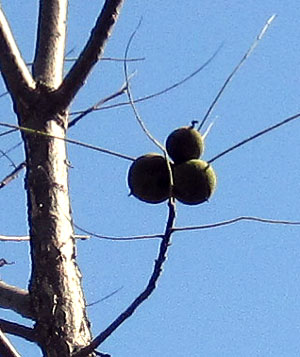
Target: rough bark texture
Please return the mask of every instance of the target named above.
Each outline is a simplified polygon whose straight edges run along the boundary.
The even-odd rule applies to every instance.
[[[75,261],[76,257],[69,198],[68,181],[68,170],[65,141],[32,134],[24,134],[27,167],[26,182],[28,201],[28,219],[30,228],[31,244],[32,273],[29,289],[36,322],[36,331],[39,337],[40,345],[47,356],[69,356],[75,346],[83,346],[87,344],[90,338],[89,328],[85,312],[85,305],[81,285],[81,276]],[[21,114],[22,125],[61,137],[65,137],[65,118],[63,114],[52,113],[51,101],[46,99],[44,93],[35,108],[30,108]]]
[[[75,260],[76,256],[76,249],[73,231],[69,196],[68,179],[68,163],[66,149],[66,145],[64,141],[30,133],[23,133],[25,147],[27,170],[25,182],[28,200],[28,220],[30,229],[31,247],[32,273],[29,288],[36,323],[35,327],[39,342],[44,354],[50,357],[63,356],[70,356],[73,351],[89,343],[91,336],[85,310],[85,303],[81,283],[81,275]],[[67,123],[67,111],[60,112],[54,102],[52,92],[61,84],[62,76],[66,29],[66,20],[67,0],[42,0],[40,4],[38,36],[33,72],[37,85],[34,99],[25,105],[18,102],[16,107],[20,125],[29,128],[35,129],[54,136],[64,138],[66,133]]]

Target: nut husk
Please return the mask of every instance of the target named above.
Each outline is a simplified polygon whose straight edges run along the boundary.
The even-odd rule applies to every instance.
[[[174,167],[174,187],[173,194],[176,199],[181,202],[188,205],[196,205],[202,203],[206,201],[210,198],[214,191],[216,187],[217,180],[216,175],[212,167],[205,161],[197,159],[193,159],[185,162]]]
[[[166,141],[166,149],[171,159],[177,164],[190,160],[194,159],[198,159],[202,154],[204,150],[204,142],[203,138],[199,132],[194,128],[189,126],[185,126],[177,129],[172,132],[168,137]]]
[[[151,153],[142,156],[136,159],[131,166],[128,173],[128,184],[132,195],[142,201],[155,204],[160,203],[168,199],[170,194],[170,181],[169,172],[166,160],[163,156],[155,153]]]

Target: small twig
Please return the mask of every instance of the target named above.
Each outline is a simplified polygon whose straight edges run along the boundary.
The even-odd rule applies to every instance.
[[[242,66],[244,63],[254,50],[264,35],[273,20],[274,20],[276,16],[274,13],[268,20],[248,50],[244,55],[238,64],[230,74],[225,81],[223,85],[219,91],[217,95],[213,101],[204,117],[199,126],[198,129],[200,131],[204,124],[215,107],[225,89],[234,76]]]
[[[124,69],[125,81],[126,79],[127,94],[130,104],[132,108],[137,121],[148,138],[160,149],[165,153],[165,149],[163,145],[156,139],[154,137],[146,127],[137,110],[136,106],[135,106],[133,97],[131,91],[129,82],[129,78],[127,64],[127,59],[129,50],[131,43],[141,24],[141,20],[140,20],[135,30],[131,35],[125,50]]]
[[[109,354],[103,353],[95,350],[94,353],[97,355],[95,356],[104,357],[113,357]]]
[[[99,101],[92,106],[85,110],[80,114],[68,123],[68,129],[78,123],[77,122],[90,113],[98,109],[105,103],[125,93],[127,89],[127,83],[124,83],[120,88],[118,91]]]
[[[212,158],[213,159],[208,160],[208,164],[213,162],[239,147],[263,135],[269,132],[294,120],[299,118],[300,117],[300,113],[295,115],[294,115],[276,124],[261,131],[238,143],[224,151]]]
[[[16,144],[7,150],[6,149],[5,154],[7,154],[11,152],[23,144],[23,143],[21,140],[20,142]],[[0,160],[2,156],[0,154]],[[15,128],[14,131],[16,131]]]
[[[13,180],[17,177],[20,172],[21,171],[26,167],[26,163],[24,162],[22,162],[22,163],[15,167],[15,169],[7,176],[1,181],[0,182],[0,189],[2,189],[4,187]]]
[[[123,287],[122,285],[121,287],[115,290],[109,294],[98,300],[92,303],[85,305],[88,307],[94,306],[95,305],[106,300],[111,297],[117,293],[124,288]]]
[[[2,331],[0,328],[0,355],[4,357],[21,357],[21,355],[19,354],[11,343]]]
[[[9,94],[9,93],[10,92],[6,91],[0,94],[0,98],[1,98]]]
[[[0,261],[0,267],[3,267],[5,265],[12,265],[16,263],[14,262],[8,262],[3,258],[1,258]]]
[[[76,224],[73,223],[74,227],[83,232],[84,233],[88,234],[90,236],[106,240],[117,241],[126,241],[139,240],[146,239],[159,238],[163,238],[164,234],[143,235],[138,236],[122,237],[109,236],[101,235],[93,232],[87,231],[89,230],[84,229]],[[1,241],[1,237],[0,239]]]
[[[159,278],[162,272],[162,268],[167,256],[168,247],[170,246],[170,241],[172,232],[172,228],[176,217],[175,204],[173,199],[169,199],[169,214],[164,236],[160,244],[160,247],[157,259],[155,261],[154,268],[148,283],[146,287],[142,293],[132,302],[126,310],[122,313],[102,332],[87,346],[74,355],[74,357],[81,357],[86,356],[91,353],[104,341],[127,319],[132,315],[135,311],[152,293],[155,289]]]
[[[221,49],[223,45],[220,45],[213,55],[202,65],[190,74],[179,81],[164,89],[146,96],[139,98],[135,99],[134,103],[142,102],[156,97],[166,93],[178,87],[195,76],[203,70],[216,56]],[[102,110],[111,109],[122,106],[129,105],[130,105],[130,102],[122,102],[120,103],[114,104],[106,106],[96,109],[97,110]],[[69,114],[72,115],[77,115],[83,112],[81,111],[76,111]]]
[[[16,167],[16,166],[13,160],[8,156],[6,152],[0,149],[0,154],[1,152],[0,159],[3,157],[5,157],[15,169]]]
[[[275,224],[282,225],[296,225],[296,226],[300,225],[300,221],[277,220],[258,217],[248,216],[241,216],[235,218],[215,223],[211,224],[197,226],[183,227],[175,227],[171,230],[174,232],[184,231],[197,230],[216,228],[219,227],[229,225],[236,223],[240,221],[253,221],[261,223]]]
[[[52,139],[62,140],[68,143],[76,145],[90,149],[96,151],[104,153],[121,158],[131,161],[132,161],[136,160],[133,157],[116,152],[111,150],[105,149],[100,147],[85,143],[75,140],[56,136],[40,131],[24,127],[6,123],[5,123],[0,122],[0,126],[18,129],[18,130],[23,131],[29,134],[39,135]]]
[[[27,236],[14,236],[0,235],[0,241],[4,242],[26,242],[30,240],[30,236],[26,235]],[[74,237],[75,239],[84,240],[90,239],[91,236],[89,235],[79,235],[75,234]]]
[[[16,129],[10,129],[12,130],[8,130],[2,133],[0,133],[0,137],[10,134],[18,130]]]
[[[99,60],[101,61],[111,61],[120,62],[124,62],[124,59],[122,58],[106,57],[104,57]],[[127,62],[133,62],[144,61],[145,59],[145,57],[142,57],[138,58],[131,58],[127,59]],[[76,62],[78,59],[78,57],[73,57],[75,58],[65,58],[65,62]]]

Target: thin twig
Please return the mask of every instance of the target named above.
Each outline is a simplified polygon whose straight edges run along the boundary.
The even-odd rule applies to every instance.
[[[168,247],[170,246],[170,242],[172,231],[172,229],[176,216],[174,199],[169,199],[169,214],[164,236],[160,244],[160,247],[157,259],[155,261],[154,268],[148,283],[146,287],[142,293],[132,302],[126,310],[122,313],[102,332],[87,346],[74,355],[74,357],[81,357],[86,356],[91,353],[104,341],[127,319],[132,315],[135,311],[152,293],[155,289],[159,278],[162,272],[162,268],[167,256]]]
[[[160,238],[160,239],[164,237],[164,234],[141,235],[137,236],[124,237],[108,236],[102,235],[86,230],[74,223],[73,222],[74,227],[86,234],[87,234],[90,236],[98,238],[105,240],[118,241],[128,241],[139,240],[156,238]],[[0,239],[1,241],[1,237],[0,235]]]
[[[214,59],[221,49],[223,45],[220,45],[213,55],[202,65],[194,71],[185,77],[181,80],[164,89],[146,96],[139,98],[135,99],[134,102],[136,103],[145,101],[156,97],[166,93],[178,87],[195,76],[199,73]],[[97,110],[111,109],[122,106],[129,105],[130,105],[130,102],[123,102],[119,103],[106,106],[96,109]],[[71,115],[77,115],[82,113],[84,111],[75,111],[71,113],[69,114]]]
[[[18,130],[16,129],[10,129],[12,130],[8,130],[2,133],[0,133],[0,137],[10,134]]]
[[[176,227],[172,228],[172,232],[176,232],[188,230],[197,230],[210,229],[233,224],[242,221],[252,221],[261,223],[265,223],[283,225],[292,225],[296,226],[300,225],[300,221],[278,220],[252,216],[241,216],[219,222],[210,224],[202,225],[187,227]],[[159,238],[160,239],[164,238],[164,234],[154,234],[125,237],[107,236],[97,234],[86,230],[82,228],[75,224],[74,223],[74,227],[87,234],[94,237],[107,240],[118,241],[146,240],[147,239],[155,239]],[[1,235],[0,238],[1,241]]]
[[[140,116],[134,103],[134,100],[131,91],[129,82],[129,78],[127,64],[127,58],[131,43],[135,35],[136,34],[141,23],[141,19],[136,28],[130,37],[125,50],[124,69],[125,81],[126,79],[127,94],[129,101],[134,113],[136,119],[144,132],[149,139],[161,150],[165,153],[165,149],[163,145],[153,136],[147,128]]]
[[[292,116],[276,124],[261,131],[238,143],[224,151],[212,158],[213,159],[208,160],[208,164],[213,162],[239,147],[263,135],[269,132],[294,120],[299,118],[300,117],[300,113],[297,114]]]
[[[3,267],[5,265],[12,265],[16,263],[14,262],[8,262],[3,258],[1,258],[0,261],[0,267]]]
[[[7,150],[6,149],[5,154],[7,154],[19,147],[24,143],[21,141],[20,142],[11,147]],[[0,160],[2,156],[0,154]],[[14,131],[16,131],[15,128]]]
[[[120,62],[124,62],[124,60],[123,58],[107,57],[103,57],[99,60],[102,61],[111,61]],[[138,58],[131,58],[127,59],[127,62],[133,62],[144,61],[145,59],[145,57],[142,57]],[[65,58],[65,62],[74,62],[78,60],[78,57],[73,57],[75,58]]]
[[[100,299],[95,301],[95,302],[87,304],[86,306],[89,307],[93,306],[108,299],[117,293],[124,288],[123,287],[122,285],[121,287],[115,290],[109,294]]]
[[[175,227],[171,230],[174,232],[184,231],[197,230],[216,228],[218,227],[230,225],[241,221],[252,221],[262,223],[264,223],[282,225],[293,225],[298,226],[300,225],[300,221],[299,221],[277,220],[251,216],[241,216],[235,218],[215,223],[211,224],[195,226],[185,227]]]
[[[30,241],[30,236],[24,235],[26,236],[14,236],[0,235],[0,241],[5,242],[25,242]],[[76,239],[82,240],[86,240],[91,238],[91,236],[89,235],[81,235],[75,234],[73,237]]]
[[[14,162],[7,154],[8,153],[0,149],[0,154],[1,152],[0,159],[3,157],[5,157],[15,169],[16,167],[16,166]]]
[[[15,125],[1,122],[0,126],[18,129],[18,130],[26,132],[26,133],[36,135],[40,135],[46,137],[50,139],[55,139],[64,141],[68,143],[76,145],[90,149],[96,151],[104,153],[121,158],[131,161],[132,161],[136,160],[133,157],[113,151],[89,144],[78,141],[77,140],[69,139],[48,134],[44,132],[33,129]]]
[[[139,114],[137,109],[135,105],[133,96],[131,92],[128,73],[127,62],[128,53],[130,48],[131,43],[134,37],[137,32],[142,20],[142,18],[137,26],[135,30],[130,37],[125,51],[124,69],[124,73],[126,81],[127,87],[127,95],[135,116],[139,124],[146,135],[164,154],[167,166],[169,177],[170,186],[169,187],[169,195],[170,199],[173,195],[172,193],[174,184],[173,173],[170,160],[169,161],[168,155],[166,149],[150,132],[146,127],[142,119]]]
[[[98,109],[105,103],[125,93],[127,89],[127,84],[125,81],[118,91],[99,101],[92,106],[88,108],[76,117],[69,122],[68,127],[69,128],[70,128],[76,124],[77,124],[77,122],[90,113]]]
[[[26,163],[24,162],[22,162],[22,163],[15,167],[15,169],[7,176],[1,181],[0,182],[0,189],[2,189],[4,187],[18,176],[19,173],[26,167]]]
[[[234,76],[254,50],[262,38],[269,27],[272,21],[275,19],[276,15],[274,13],[268,20],[248,50],[244,55],[238,64],[230,74],[225,81],[223,85],[219,91],[217,95],[213,101],[204,117],[199,126],[198,129],[200,131],[204,124],[215,107],[225,89]]]

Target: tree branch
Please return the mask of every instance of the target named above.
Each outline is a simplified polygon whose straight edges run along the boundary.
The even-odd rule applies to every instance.
[[[28,236],[12,236],[0,235],[0,241],[13,242],[19,242],[30,241],[30,237]],[[90,235],[79,235],[75,234],[74,237],[76,239],[82,240],[86,240],[90,238]]]
[[[21,357],[19,353],[18,353],[5,335],[0,328],[0,354],[1,356],[10,357]]]
[[[158,256],[155,262],[152,274],[146,287],[142,293],[132,302],[126,310],[122,313],[102,332],[86,347],[75,353],[73,357],[83,357],[87,356],[91,353],[104,341],[128,318],[132,315],[135,311],[152,293],[155,289],[159,278],[161,274],[163,265],[167,257],[167,251],[170,244],[171,237],[172,233],[172,227],[173,227],[176,215],[174,199],[169,199],[169,214],[164,236],[161,242],[159,251]]]
[[[64,108],[68,106],[79,90],[83,85],[89,73],[95,64],[96,64],[103,54],[105,45],[111,33],[112,29],[118,18],[120,10],[124,0],[106,0],[102,10],[96,22],[96,24],[85,47],[81,53],[78,59],[69,72],[60,87],[55,93],[58,102]]]
[[[26,167],[26,163],[24,162],[23,162],[17,166],[13,171],[2,180],[0,182],[0,189],[2,189],[4,187],[18,176],[19,173]]]
[[[48,84],[46,85],[56,89],[61,84],[63,72],[64,58],[66,31],[67,8],[68,2],[67,0],[40,0],[39,16],[39,20],[37,36],[37,41],[35,57],[33,67],[33,75],[36,80]]]
[[[27,290],[25,290],[9,285],[2,281],[0,281],[0,307],[3,308],[12,310],[17,313],[23,316],[23,317],[33,319],[33,314],[31,309],[30,300],[29,294]]]
[[[3,331],[3,332],[14,335],[20,337],[21,337],[31,342],[36,342],[37,340],[35,330],[31,328],[12,322],[2,319],[0,319],[0,326]]]
[[[6,86],[13,98],[20,100],[25,100],[35,88],[35,83],[23,59],[17,46],[12,33],[10,27],[4,14],[0,6],[0,69]]]

